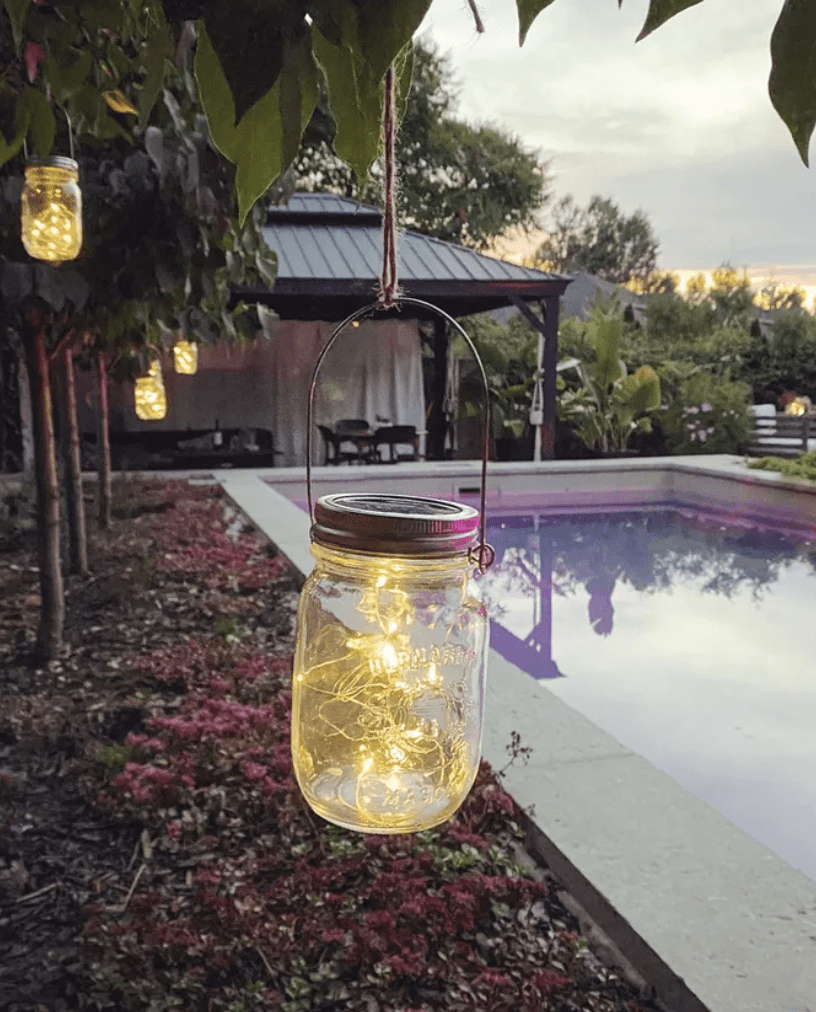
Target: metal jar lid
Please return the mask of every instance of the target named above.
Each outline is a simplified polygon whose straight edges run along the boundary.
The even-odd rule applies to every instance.
[[[26,163],[26,168],[30,167],[37,168],[58,168],[78,174],[79,169],[78,162],[72,158],[65,156],[52,156],[44,159],[36,158],[30,158]]]
[[[323,546],[362,552],[403,556],[450,556],[467,553],[477,543],[480,517],[478,511],[469,506],[437,499],[413,496],[370,493],[340,493],[320,497],[315,506],[311,534],[313,542]]]

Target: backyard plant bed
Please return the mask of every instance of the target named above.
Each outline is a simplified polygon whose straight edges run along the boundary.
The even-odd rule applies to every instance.
[[[787,477],[799,478],[816,483],[816,451],[801,454],[793,459],[771,456],[765,456],[748,462],[748,468],[778,472]]]
[[[561,887],[546,869],[532,867],[521,846],[518,809],[485,764],[464,808],[446,825],[414,836],[360,836],[327,824],[308,810],[294,783],[289,753],[290,674],[297,590],[291,571],[260,538],[242,525],[214,487],[131,481],[117,483],[114,529],[93,539],[91,577],[68,579],[66,656],[42,669],[32,657],[39,599],[35,547],[28,533],[9,534],[0,545],[0,1007],[8,1012],[76,1010],[255,1010],[381,1012],[657,1012],[657,1007],[599,958],[562,902]],[[509,743],[508,761],[523,761],[523,750]]]

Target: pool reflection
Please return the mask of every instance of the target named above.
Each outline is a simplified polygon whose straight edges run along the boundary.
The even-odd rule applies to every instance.
[[[671,590],[673,586],[692,585],[698,593],[731,596],[747,588],[756,600],[777,580],[781,571],[793,560],[808,561],[816,574],[816,550],[809,542],[780,531],[755,527],[746,520],[695,510],[628,511],[619,513],[507,514],[491,511],[488,518],[488,540],[497,553],[494,565],[481,581],[491,615],[491,647],[538,680],[565,677],[553,655],[553,598],[585,594],[587,625],[599,638],[612,636],[615,626],[614,590],[622,584],[645,594]]]

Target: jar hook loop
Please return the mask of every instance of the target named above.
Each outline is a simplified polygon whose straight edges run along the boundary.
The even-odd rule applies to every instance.
[[[489,388],[483,364],[472,339],[458,322],[443,310],[426,301],[401,295],[393,308],[408,306],[438,315],[450,325],[464,339],[476,362],[481,380],[484,395],[480,495],[480,515],[479,544],[472,547],[469,553],[469,559],[483,574],[493,562],[495,555],[493,548],[486,541],[486,493],[487,465],[489,453],[490,411]],[[380,303],[374,303],[353,312],[335,328],[319,355],[315,364],[310,383],[307,410],[306,478],[310,523],[314,524],[311,465],[313,445],[313,417],[314,401],[319,372],[325,358],[336,340],[348,325],[388,312]]]

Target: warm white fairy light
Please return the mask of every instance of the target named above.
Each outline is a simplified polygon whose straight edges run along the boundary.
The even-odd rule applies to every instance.
[[[416,559],[411,566],[379,556],[355,563],[360,590],[334,614],[326,608],[303,619],[309,626],[296,652],[293,709],[293,757],[299,784],[311,806],[328,820],[368,832],[409,832],[435,825],[449,817],[460,805],[475,776],[479,759],[481,725],[480,688],[474,690],[474,673],[485,631],[479,625],[474,646],[456,640],[460,618],[449,627],[451,601],[457,597],[465,615],[479,609],[465,560],[441,568],[439,560],[432,560],[424,577]],[[332,566],[343,562],[342,553],[319,548],[315,558]]]

